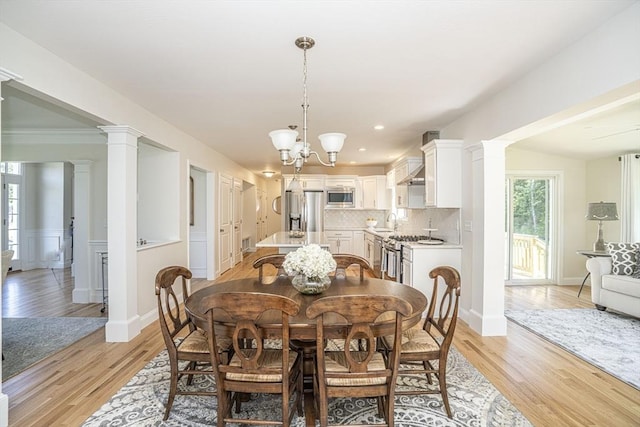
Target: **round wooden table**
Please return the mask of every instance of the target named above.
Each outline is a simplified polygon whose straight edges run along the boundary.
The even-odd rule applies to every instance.
[[[406,318],[403,324],[403,329],[407,329],[419,322],[427,304],[427,298],[418,290],[412,287],[388,280],[369,278],[360,281],[359,277],[333,278],[330,288],[318,295],[302,295],[294,289],[288,277],[279,277],[271,283],[262,283],[256,278],[248,278],[230,281],[212,285],[194,292],[185,302],[185,309],[194,323],[203,329],[207,329],[205,311],[201,306],[202,299],[209,295],[225,292],[256,292],[279,295],[289,297],[300,304],[300,309],[297,315],[290,317],[290,339],[314,340],[316,336],[316,321],[306,318],[306,309],[314,301],[323,297],[343,295],[386,295],[399,297],[410,303],[413,309],[412,314]],[[275,336],[280,334],[280,319],[275,313],[272,317],[266,312],[259,325]],[[381,321],[372,326],[376,336],[392,334],[394,326],[393,321]],[[341,317],[335,316],[333,323],[334,328],[330,333],[329,338],[338,338],[343,337],[345,322]],[[214,313],[218,326],[224,327],[225,322],[224,315],[221,311],[219,317]],[[234,326],[229,324],[229,329]]]

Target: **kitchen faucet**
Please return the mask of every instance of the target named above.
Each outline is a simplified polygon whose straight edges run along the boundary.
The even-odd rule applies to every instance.
[[[398,224],[397,217],[396,213],[392,212],[391,212],[387,218],[387,222],[389,222],[390,221],[392,216],[393,216],[393,227],[394,233],[397,233],[398,229]]]

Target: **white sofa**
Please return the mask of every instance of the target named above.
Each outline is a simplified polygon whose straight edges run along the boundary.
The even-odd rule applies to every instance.
[[[634,278],[632,276],[616,275],[611,274],[612,264],[611,258],[605,257],[595,257],[587,260],[586,266],[591,275],[591,295],[592,301],[600,311],[608,308],[631,315],[636,317],[640,317],[640,279]]]

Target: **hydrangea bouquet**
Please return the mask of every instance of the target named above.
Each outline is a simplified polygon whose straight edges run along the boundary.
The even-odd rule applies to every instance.
[[[301,247],[294,251],[287,254],[283,264],[283,268],[289,276],[304,275],[309,280],[318,280],[326,277],[336,269],[336,263],[329,251],[323,249],[317,244],[311,244]]]

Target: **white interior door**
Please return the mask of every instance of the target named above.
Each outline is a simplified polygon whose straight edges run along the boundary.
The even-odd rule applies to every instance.
[[[233,225],[232,204],[233,191],[232,184],[233,180],[231,177],[221,174],[219,182],[219,233],[218,237],[219,245],[219,256],[220,274],[232,267],[232,229]]]

